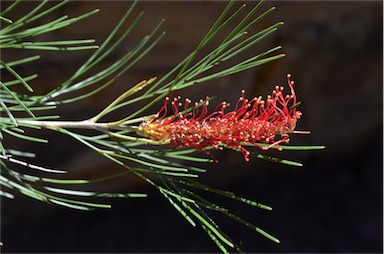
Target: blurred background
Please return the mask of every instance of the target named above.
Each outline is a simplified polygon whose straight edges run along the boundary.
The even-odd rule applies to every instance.
[[[228,234],[248,252],[314,252],[375,253],[383,251],[383,15],[383,1],[266,1],[261,10],[274,6],[276,10],[258,24],[257,31],[280,21],[285,23],[278,31],[247,52],[249,57],[278,45],[284,46],[280,52],[287,54],[284,58],[242,73],[187,89],[180,93],[195,99],[216,95],[216,102],[225,101],[236,102],[242,88],[247,90],[247,97],[268,95],[276,85],[286,85],[286,73],[292,74],[303,114],[297,129],[312,131],[311,135],[292,135],[290,144],[325,145],[327,149],[319,151],[284,152],[278,156],[303,162],[304,167],[300,168],[263,161],[253,158],[247,164],[239,153],[227,151],[214,154],[220,163],[207,165],[208,173],[201,175],[201,180],[205,183],[272,206],[274,211],[263,211],[239,203],[222,200],[233,211],[279,238],[282,243],[276,244],[228,218],[211,214]],[[145,199],[112,200],[113,209],[82,212],[45,204],[19,195],[15,200],[1,199],[1,229],[4,252],[38,252],[43,253],[68,252],[218,252],[217,248],[200,228],[193,228],[153,189],[139,179],[126,177],[107,186],[109,191],[146,192],[150,196]],[[166,18],[163,28],[167,33],[154,50],[109,88],[91,98],[72,105],[60,107],[61,119],[74,120],[89,118],[135,83],[154,76],[161,77],[182,60],[195,48],[227,4],[220,1],[144,1],[137,4],[133,17],[144,10],[144,17],[127,41],[108,61],[114,61],[154,28],[162,18]],[[34,163],[69,170],[72,177],[83,178],[109,171],[120,170],[117,166],[65,136],[48,132],[44,134],[50,141],[50,145],[19,144],[21,149],[37,152],[38,156]],[[76,16],[96,8],[100,9],[99,13],[74,25],[45,36],[42,40],[78,39],[95,38],[100,45],[132,4],[128,1],[73,1],[46,18],[48,21],[65,14]],[[89,52],[38,52],[43,58],[21,71],[28,74],[39,73],[39,78],[31,84],[39,95],[50,91],[72,74],[90,56]],[[37,2],[20,3],[18,11],[12,12],[11,19],[30,11]],[[2,52],[2,58],[21,58],[19,51]],[[245,1],[250,10],[257,2]],[[2,9],[12,2],[4,1]]]

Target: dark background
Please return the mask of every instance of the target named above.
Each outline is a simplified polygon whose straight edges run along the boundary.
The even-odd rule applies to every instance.
[[[383,84],[382,76],[383,36],[382,1],[298,1],[267,1],[262,9],[277,6],[276,10],[258,25],[260,30],[279,21],[286,22],[278,31],[249,52],[249,56],[279,45],[283,46],[284,58],[251,70],[190,89],[182,92],[193,98],[217,95],[217,101],[235,101],[244,87],[248,96],[261,95],[266,96],[276,84],[286,85],[286,73],[292,73],[303,114],[297,129],[312,131],[310,136],[292,136],[291,144],[327,145],[324,151],[284,152],[283,157],[302,161],[306,166],[299,168],[261,161],[255,158],[246,164],[239,153],[224,150],[216,155],[220,162],[209,166],[209,172],[201,176],[202,181],[215,187],[227,190],[272,206],[274,211],[264,211],[241,204],[223,200],[236,213],[278,237],[282,243],[276,244],[243,226],[224,217],[211,214],[227,233],[248,252],[383,252]],[[124,178],[107,186],[109,191],[144,192],[150,194],[147,199],[112,200],[113,209],[82,212],[46,204],[20,196],[13,200],[2,199],[1,210],[2,252],[218,252],[217,248],[200,228],[193,228],[154,190],[138,179]],[[60,108],[63,120],[76,120],[90,117],[133,84],[153,76],[162,76],[193,50],[226,5],[225,2],[145,2],[139,3],[135,10],[135,15],[144,10],[144,18],[128,40],[109,61],[115,60],[134,45],[165,16],[166,20],[163,28],[168,34],[150,54],[109,88],[90,99],[73,105]],[[30,144],[20,144],[24,149],[38,151],[39,162],[52,167],[65,168],[78,178],[117,169],[117,166],[83,147],[67,137],[53,133],[45,133],[50,140],[50,145],[34,147]],[[72,26],[51,34],[43,39],[94,38],[101,43],[130,6],[130,2],[74,1],[49,17],[53,18],[66,14],[74,16],[99,7],[101,12]],[[30,74],[39,72],[39,79],[32,83],[38,94],[48,92],[67,78],[88,56],[88,52],[41,52],[42,59],[23,71]],[[34,2],[20,4],[19,13],[12,12],[15,17],[24,11],[29,11]],[[20,57],[18,51],[2,52],[4,58]],[[249,9],[257,2],[246,2]]]

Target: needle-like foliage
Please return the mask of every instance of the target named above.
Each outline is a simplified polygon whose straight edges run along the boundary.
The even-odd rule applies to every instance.
[[[46,94],[32,96],[33,89],[28,82],[37,78],[37,74],[26,76],[16,71],[15,67],[34,64],[40,58],[38,55],[10,61],[0,60],[0,69],[2,74],[7,73],[14,78],[10,80],[0,80],[0,133],[1,195],[12,199],[17,192],[41,201],[81,210],[91,210],[97,208],[110,208],[109,204],[92,201],[96,198],[146,197],[141,193],[102,193],[83,189],[91,188],[93,183],[106,181],[129,174],[134,174],[156,189],[192,226],[200,226],[218,247],[222,252],[243,251],[216,223],[206,211],[221,213],[261,234],[271,240],[278,243],[278,239],[259,227],[239,217],[216,201],[205,198],[204,193],[213,193],[260,209],[271,210],[269,206],[238,196],[231,192],[217,189],[202,183],[198,176],[207,170],[212,160],[194,149],[178,149],[167,146],[168,140],[154,140],[149,137],[140,136],[139,126],[158,117],[153,106],[172,92],[244,71],[283,57],[279,45],[253,56],[246,56],[246,50],[254,46],[277,29],[283,22],[274,24],[252,35],[247,32],[253,30],[261,19],[270,13],[274,8],[261,12],[262,1],[249,11],[246,5],[235,8],[234,1],[230,2],[202,40],[188,56],[170,71],[160,78],[148,77],[148,80],[138,82],[94,116],[80,121],[63,121],[57,113],[57,107],[63,104],[74,103],[100,92],[113,83],[146,55],[160,40],[166,34],[161,31],[162,21],[130,50],[116,61],[100,71],[96,71],[105,61],[135,30],[143,15],[139,14],[126,30],[122,30],[137,3],[133,2],[130,8],[100,46],[95,45],[93,39],[37,42],[33,40],[36,36],[67,27],[98,12],[94,10],[77,17],[70,18],[66,15],[46,23],[41,22],[36,25],[42,18],[65,5],[67,1],[52,3],[48,1],[39,2],[28,14],[16,20],[10,18],[21,2],[17,0],[1,11],[0,50],[50,50],[54,51],[83,50],[91,50],[92,54],[77,70],[73,75]],[[42,133],[48,130],[63,134],[121,166],[121,172],[112,174],[106,172],[104,176],[93,179],[65,179],[61,177],[66,171],[53,169],[28,162],[35,154],[18,150],[14,144],[7,142],[8,138],[19,142],[28,141],[44,143],[50,142],[42,137],[28,135],[28,129],[34,129],[36,133]],[[112,122],[100,122],[104,117],[116,111],[123,111],[126,106],[137,109],[132,113]],[[295,166],[302,166],[299,162],[276,158],[251,152],[249,156]],[[285,150],[301,150],[322,149],[322,146],[298,146],[280,145],[279,148]],[[234,27],[217,46],[213,42],[230,26]],[[208,54],[202,54],[207,46],[214,48]],[[135,106],[141,101],[147,101],[144,107]],[[256,144],[260,147],[268,144]],[[228,148],[238,150],[235,146]],[[79,131],[86,129],[90,132]],[[208,150],[213,147],[204,147]]]

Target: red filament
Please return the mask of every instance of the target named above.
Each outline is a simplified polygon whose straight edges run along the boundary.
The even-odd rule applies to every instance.
[[[290,80],[291,75],[289,73],[287,76],[291,94],[283,95],[283,87],[276,86],[271,95],[269,95],[265,101],[260,97],[249,100],[245,98],[245,91],[243,90],[241,96],[236,103],[233,111],[225,112],[230,103],[223,102],[218,105],[212,113],[208,114],[209,97],[196,104],[187,112],[192,101],[186,99],[183,106],[180,102],[180,97],[171,100],[167,97],[158,113],[158,117],[148,122],[141,124],[140,131],[146,136],[154,140],[168,140],[171,145],[180,148],[195,148],[211,155],[207,147],[213,147],[220,150],[224,147],[240,150],[243,155],[245,160],[248,161],[250,152],[243,146],[253,145],[265,150],[275,147],[280,150],[279,144],[289,142],[289,133],[294,133],[297,120],[301,117],[301,112],[296,110],[297,105],[295,92],[293,86],[294,82]],[[174,115],[167,117],[168,107],[170,103]],[[304,132],[296,131],[296,133],[306,133]],[[180,107],[184,112],[180,112]]]

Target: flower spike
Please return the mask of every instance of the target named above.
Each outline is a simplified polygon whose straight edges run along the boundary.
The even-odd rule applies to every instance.
[[[181,97],[174,98],[172,102],[168,97],[165,99],[163,107],[158,111],[158,117],[150,121],[142,123],[139,128],[138,133],[156,141],[169,140],[169,144],[179,148],[195,148],[208,154],[212,157],[210,152],[207,148],[212,147],[218,150],[222,150],[222,146],[238,150],[243,154],[245,160],[249,161],[250,152],[244,147],[248,145],[253,145],[265,150],[275,147],[279,150],[283,149],[278,146],[282,143],[289,143],[289,133],[306,134],[310,133],[305,131],[295,131],[296,124],[297,120],[301,118],[302,113],[296,110],[297,103],[296,96],[290,74],[288,74],[287,79],[291,94],[283,95],[284,88],[277,85],[270,96],[269,94],[265,101],[260,97],[249,100],[245,98],[245,91],[242,90],[241,95],[236,103],[233,111],[225,112],[230,103],[221,102],[215,109],[213,113],[208,113],[209,98],[194,104],[193,108],[184,114],[178,110],[181,108],[187,111],[191,101],[187,98],[183,106],[180,102]],[[170,102],[173,111],[173,115],[166,118],[167,108]],[[266,146],[262,144],[270,144]]]

